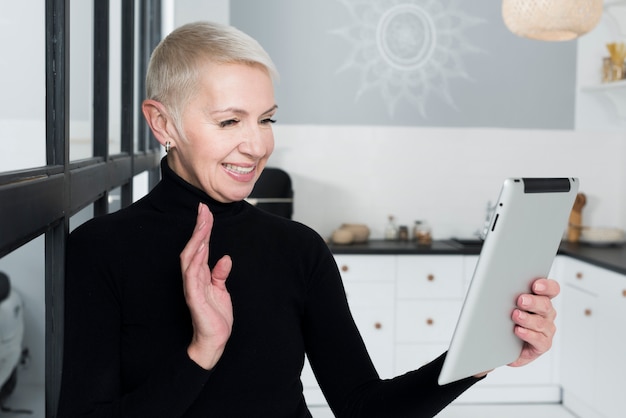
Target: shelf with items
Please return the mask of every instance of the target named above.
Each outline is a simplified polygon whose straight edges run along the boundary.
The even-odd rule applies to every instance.
[[[604,62],[609,56],[608,44],[626,42],[626,0],[605,0],[603,17],[597,28],[578,40],[577,85],[578,90],[577,97],[576,124],[578,128],[595,128],[610,129],[614,128],[621,129],[626,121],[626,80],[609,81],[612,77],[607,77],[608,71]]]

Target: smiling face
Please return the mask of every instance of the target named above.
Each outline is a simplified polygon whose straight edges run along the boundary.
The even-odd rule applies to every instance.
[[[268,73],[261,65],[229,64],[207,64],[202,73],[197,87],[198,91],[185,107],[181,120],[184,134],[173,138],[172,148],[168,156],[168,163],[175,172],[189,183],[201,189],[214,199],[221,202],[232,202],[242,200],[250,194],[274,147],[272,124],[277,107],[274,101],[273,83]]]

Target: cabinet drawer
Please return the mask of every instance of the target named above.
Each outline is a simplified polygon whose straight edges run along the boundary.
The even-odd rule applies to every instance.
[[[394,305],[395,289],[394,283],[357,282],[348,282],[344,283],[346,294],[350,308],[353,309],[377,307],[386,307],[392,309]]]
[[[399,256],[397,262],[397,294],[399,298],[459,298],[464,296],[463,275],[463,256]]]
[[[432,343],[438,342],[443,343],[447,343],[451,340],[462,305],[462,300],[398,300],[396,310],[396,319],[397,327],[396,342],[403,343],[425,342]]]
[[[596,278],[603,275],[606,271],[595,266],[576,260],[571,259],[566,262],[563,268],[563,279],[564,283],[574,286],[578,288],[597,295],[597,282]]]
[[[561,348],[560,357],[560,378],[565,392],[576,397],[588,405],[594,405],[595,399],[595,388],[597,383],[598,357],[598,322],[599,312],[602,308],[596,296],[571,285],[567,284],[562,287],[563,308],[560,314],[562,320],[559,328]]]
[[[389,378],[393,377],[393,350],[394,346],[393,309],[379,308],[371,309],[353,309],[352,314],[376,369],[382,378]]]
[[[341,274],[343,281],[385,281],[394,282],[396,273],[395,262],[395,256],[375,255],[337,255],[335,259]]]

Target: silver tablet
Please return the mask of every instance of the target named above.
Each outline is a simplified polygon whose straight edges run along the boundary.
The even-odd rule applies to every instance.
[[[521,294],[530,292],[530,285],[536,278],[548,275],[557,252],[578,190],[579,181],[575,178],[511,178],[505,180],[485,238],[478,262],[443,366],[438,381],[442,385],[516,361],[521,352],[522,342],[513,332],[514,326],[511,316],[516,306],[517,297]]]

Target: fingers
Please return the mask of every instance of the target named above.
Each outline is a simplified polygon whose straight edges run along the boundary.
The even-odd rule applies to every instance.
[[[560,287],[557,281],[544,278],[539,278],[533,282],[531,288],[533,293],[537,295],[547,296],[551,299],[557,296],[560,292]]]
[[[213,222],[213,217],[207,206],[201,203],[199,205],[195,228],[190,239],[180,255],[181,267],[183,273],[188,269],[193,261],[200,262],[208,260],[208,242],[209,240]]]
[[[225,290],[225,282],[227,278],[230,273],[232,266],[232,260],[229,255],[225,255],[219,260],[213,268],[212,273],[213,284],[221,289]]]
[[[517,306],[512,315],[512,319],[516,325],[514,332],[519,338],[525,342],[521,355],[511,366],[520,366],[530,362],[551,348],[556,329],[554,321],[556,317],[556,312],[552,304],[551,299],[557,296],[561,290],[557,281],[541,278],[534,281],[531,287],[533,294],[523,294],[518,297]]]
[[[553,318],[548,318],[538,314],[535,314],[520,310],[516,310],[513,314],[513,320],[516,324],[515,331],[516,335],[524,341],[534,346],[537,351],[541,353],[548,351],[551,347],[552,343],[552,339],[556,332],[556,327]]]
[[[552,304],[551,300],[560,293],[560,287],[557,281],[544,278],[534,280],[531,286],[532,294],[523,294],[518,297],[517,302],[518,309],[525,311],[544,316],[553,320],[556,316],[556,312]]]
[[[552,304],[551,299],[545,296],[541,296],[528,294],[525,294],[518,297],[517,305],[518,311],[533,314],[552,320],[556,319],[556,312]]]

